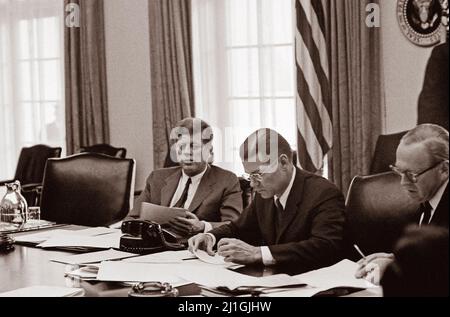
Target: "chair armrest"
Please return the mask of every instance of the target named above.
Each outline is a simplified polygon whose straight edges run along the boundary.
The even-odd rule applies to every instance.
[[[3,186],[9,183],[13,183],[15,181],[13,180],[1,180],[0,182],[0,186]]]
[[[42,184],[40,183],[29,183],[31,184],[26,184],[21,187],[22,191],[25,192],[39,191],[42,187]]]

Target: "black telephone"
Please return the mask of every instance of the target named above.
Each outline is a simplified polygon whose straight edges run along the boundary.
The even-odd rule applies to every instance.
[[[184,244],[178,242],[177,237],[172,233],[162,228],[161,225],[153,221],[141,220],[135,219],[137,220],[129,220],[122,223],[121,231],[125,234],[120,238],[120,250],[127,252],[142,254],[147,254],[170,250],[182,250],[186,248]]]

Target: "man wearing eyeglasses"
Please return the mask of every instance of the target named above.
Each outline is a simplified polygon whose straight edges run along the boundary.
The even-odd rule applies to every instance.
[[[448,229],[449,224],[448,219],[448,191],[449,169],[449,135],[447,130],[437,125],[431,124],[422,124],[407,133],[401,140],[397,149],[395,166],[391,166],[391,169],[401,177],[401,185],[411,198],[415,201],[420,204],[417,222],[418,226],[433,225],[443,227]],[[364,277],[378,283],[386,268],[393,261],[393,255],[385,253],[375,253],[360,261],[360,266],[355,276],[359,278]],[[376,274],[368,274],[371,272],[376,272]]]
[[[189,248],[193,253],[198,249],[206,250],[208,254],[213,255],[213,247],[217,244],[218,254],[224,257],[226,261],[241,264],[254,264],[275,265],[299,273],[330,265],[340,260],[345,216],[343,195],[332,183],[325,179],[297,168],[293,163],[293,153],[287,141],[275,131],[268,129],[260,129],[250,135],[240,147],[240,155],[246,173],[256,194],[250,206],[243,212],[239,218],[226,225],[216,228],[205,234],[196,235],[189,240]]]
[[[147,219],[142,203],[151,203],[159,205],[187,209],[186,217],[176,217],[169,222],[170,229],[182,237],[188,237],[201,232],[205,232],[237,218],[242,211],[242,196],[238,178],[231,172],[210,164],[212,160],[213,153],[212,148],[213,133],[209,124],[199,118],[186,118],[177,123],[171,134],[171,139],[176,141],[171,152],[176,156],[171,159],[178,162],[179,166],[155,170],[149,176],[144,190],[135,203],[135,207],[127,216],[134,218]]]

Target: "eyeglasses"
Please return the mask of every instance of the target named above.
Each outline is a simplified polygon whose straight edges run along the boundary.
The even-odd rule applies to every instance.
[[[427,172],[433,169],[445,161],[439,161],[439,162],[433,165],[432,166],[421,171],[420,172],[414,173],[410,171],[403,171],[401,170],[397,167],[393,165],[390,165],[390,169],[397,174],[402,177],[404,176],[412,183],[417,183],[418,181],[418,177]]]
[[[254,182],[258,182],[262,181],[263,174],[267,174],[272,173],[275,171],[279,161],[275,161],[275,162],[269,165],[263,166],[261,166],[257,172],[249,173],[245,173],[241,176],[248,181]]]

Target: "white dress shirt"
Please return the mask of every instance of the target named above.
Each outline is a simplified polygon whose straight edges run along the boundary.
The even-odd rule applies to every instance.
[[[445,189],[447,186],[449,181],[447,180],[437,191],[433,197],[429,200],[429,202],[432,208],[431,213],[430,219],[428,224],[430,223],[440,202],[444,193]],[[424,219],[424,214],[422,213],[419,223],[419,226],[422,225],[423,217]]]
[[[191,183],[188,191],[187,198],[182,208],[188,209],[195,195],[200,183],[202,178],[206,171],[209,165],[206,165],[205,169],[200,173],[196,175],[191,177]],[[182,176],[181,176],[176,190],[174,194],[170,203],[170,207],[173,207],[178,201],[181,197],[187,182],[189,178],[182,169]],[[205,225],[204,233],[212,229],[212,225],[208,222],[202,221]]]

